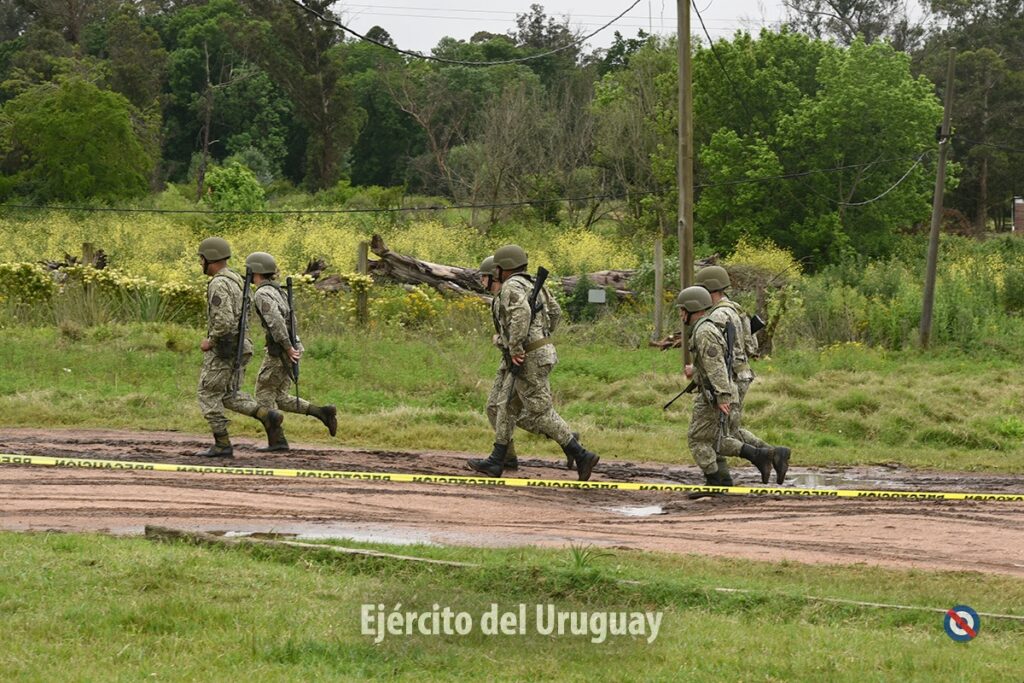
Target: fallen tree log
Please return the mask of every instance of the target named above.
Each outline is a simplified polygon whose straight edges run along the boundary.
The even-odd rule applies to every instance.
[[[478,567],[478,564],[433,559],[402,555],[365,549],[350,548],[331,545],[242,537],[230,538],[204,532],[180,530],[156,525],[146,525],[144,531],[146,539],[160,541],[184,541],[195,544],[217,546],[234,546],[253,545],[321,551],[338,554],[364,556],[455,567]]]
[[[378,259],[369,261],[369,270],[371,275],[393,280],[401,284],[415,285],[426,284],[444,293],[469,294],[490,298],[481,286],[477,269],[428,262],[389,250],[380,235],[373,235],[370,247],[372,252]],[[627,282],[636,272],[631,270],[604,270],[587,275],[595,287],[612,287],[620,298],[632,298],[636,293],[628,288]],[[579,275],[554,279],[566,294],[571,293],[578,283]]]
[[[371,275],[391,279],[403,284],[427,284],[444,293],[488,295],[479,281],[478,269],[431,263],[389,250],[380,235],[373,235],[370,246],[371,251],[380,260],[370,260],[369,269]]]

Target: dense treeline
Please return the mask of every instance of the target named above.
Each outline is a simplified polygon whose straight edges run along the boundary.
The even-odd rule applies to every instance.
[[[332,207],[353,199],[353,188],[373,186],[372,204],[395,207],[406,193],[489,207],[472,211],[467,219],[484,231],[520,210],[506,204],[528,201],[535,219],[586,226],[611,215],[626,235],[672,234],[675,222],[676,70],[674,42],[652,36],[616,37],[611,49],[591,51],[579,46],[527,61],[483,68],[408,58],[380,46],[347,38],[339,30],[284,0],[9,0],[0,10],[0,200],[21,197],[37,202],[123,202],[166,190],[221,208],[258,208],[302,189]],[[789,27],[696,46],[694,68],[698,237],[710,249],[729,249],[741,236],[768,239],[819,265],[853,254],[880,256],[890,253],[898,233],[927,221],[935,159],[934,135],[942,114],[935,83],[943,87],[947,49],[958,47],[953,170],[948,203],[962,230],[982,231],[1003,225],[1012,195],[1024,191],[1021,134],[1024,127],[1024,2],[933,0],[922,20],[912,20],[895,0],[793,0]],[[577,38],[568,24],[533,5],[507,34],[479,32],[468,41],[443,38],[431,54],[458,62],[502,61],[546,53]],[[392,45],[386,28],[374,27],[368,36]],[[307,0],[308,7],[330,15],[328,0]]]

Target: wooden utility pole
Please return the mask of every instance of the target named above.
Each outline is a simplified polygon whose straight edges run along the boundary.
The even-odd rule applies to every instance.
[[[951,48],[949,53],[944,101],[944,112],[942,125],[939,135],[939,154],[933,200],[933,206],[924,290],[923,308],[920,326],[920,343],[923,348],[927,348],[930,342],[936,278],[938,252],[946,171],[946,162],[950,139],[951,114],[953,97],[956,48]]]
[[[677,0],[678,32],[678,164],[677,173],[678,195],[678,238],[680,289],[690,286],[693,280],[693,148],[691,40],[690,17],[690,0]],[[684,325],[681,336],[684,366],[690,362],[687,330]]]
[[[360,325],[366,326],[369,320],[368,305],[368,294],[362,287],[357,294],[357,319]],[[368,257],[369,249],[369,243],[365,241],[358,242],[357,255],[357,272],[361,275],[368,275],[369,271],[369,261]]]
[[[653,341],[659,341],[663,339],[664,303],[664,258],[661,222],[659,219],[659,233],[655,240],[654,251],[654,272],[655,276],[654,299],[654,328]]]

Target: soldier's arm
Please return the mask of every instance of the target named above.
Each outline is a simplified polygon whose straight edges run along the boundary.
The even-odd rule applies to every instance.
[[[276,343],[280,345],[286,350],[291,348],[286,320],[273,299],[273,294],[263,292],[266,288],[262,288],[256,292],[255,304],[258,308],[261,318],[268,332]]]
[[[232,301],[230,288],[237,287],[225,277],[218,277],[211,282],[208,293],[208,300],[210,316],[209,327],[211,340],[221,339],[226,337],[233,338],[237,335],[238,318],[240,312],[236,311]]]
[[[718,403],[734,403],[738,401],[738,393],[727,369],[725,357],[726,343],[725,339],[714,325],[704,325],[697,331],[696,340],[697,353],[701,356],[703,366]]]
[[[524,347],[528,338],[530,322],[530,313],[528,295],[519,286],[506,284],[502,289],[501,294],[503,307],[506,312],[505,320],[502,329],[504,345],[509,351],[512,356],[519,356],[525,353]]]

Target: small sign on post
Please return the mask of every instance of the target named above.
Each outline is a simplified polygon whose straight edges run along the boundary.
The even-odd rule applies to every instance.
[[[588,290],[588,303],[597,304],[607,304],[607,292],[603,289],[599,289],[593,288]]]
[[[358,244],[357,259],[357,272],[361,275],[367,275],[369,272],[368,255],[369,249],[369,242],[362,241]],[[362,288],[357,295],[357,316],[358,322],[362,325],[366,325],[369,319],[368,306],[368,293]]]

